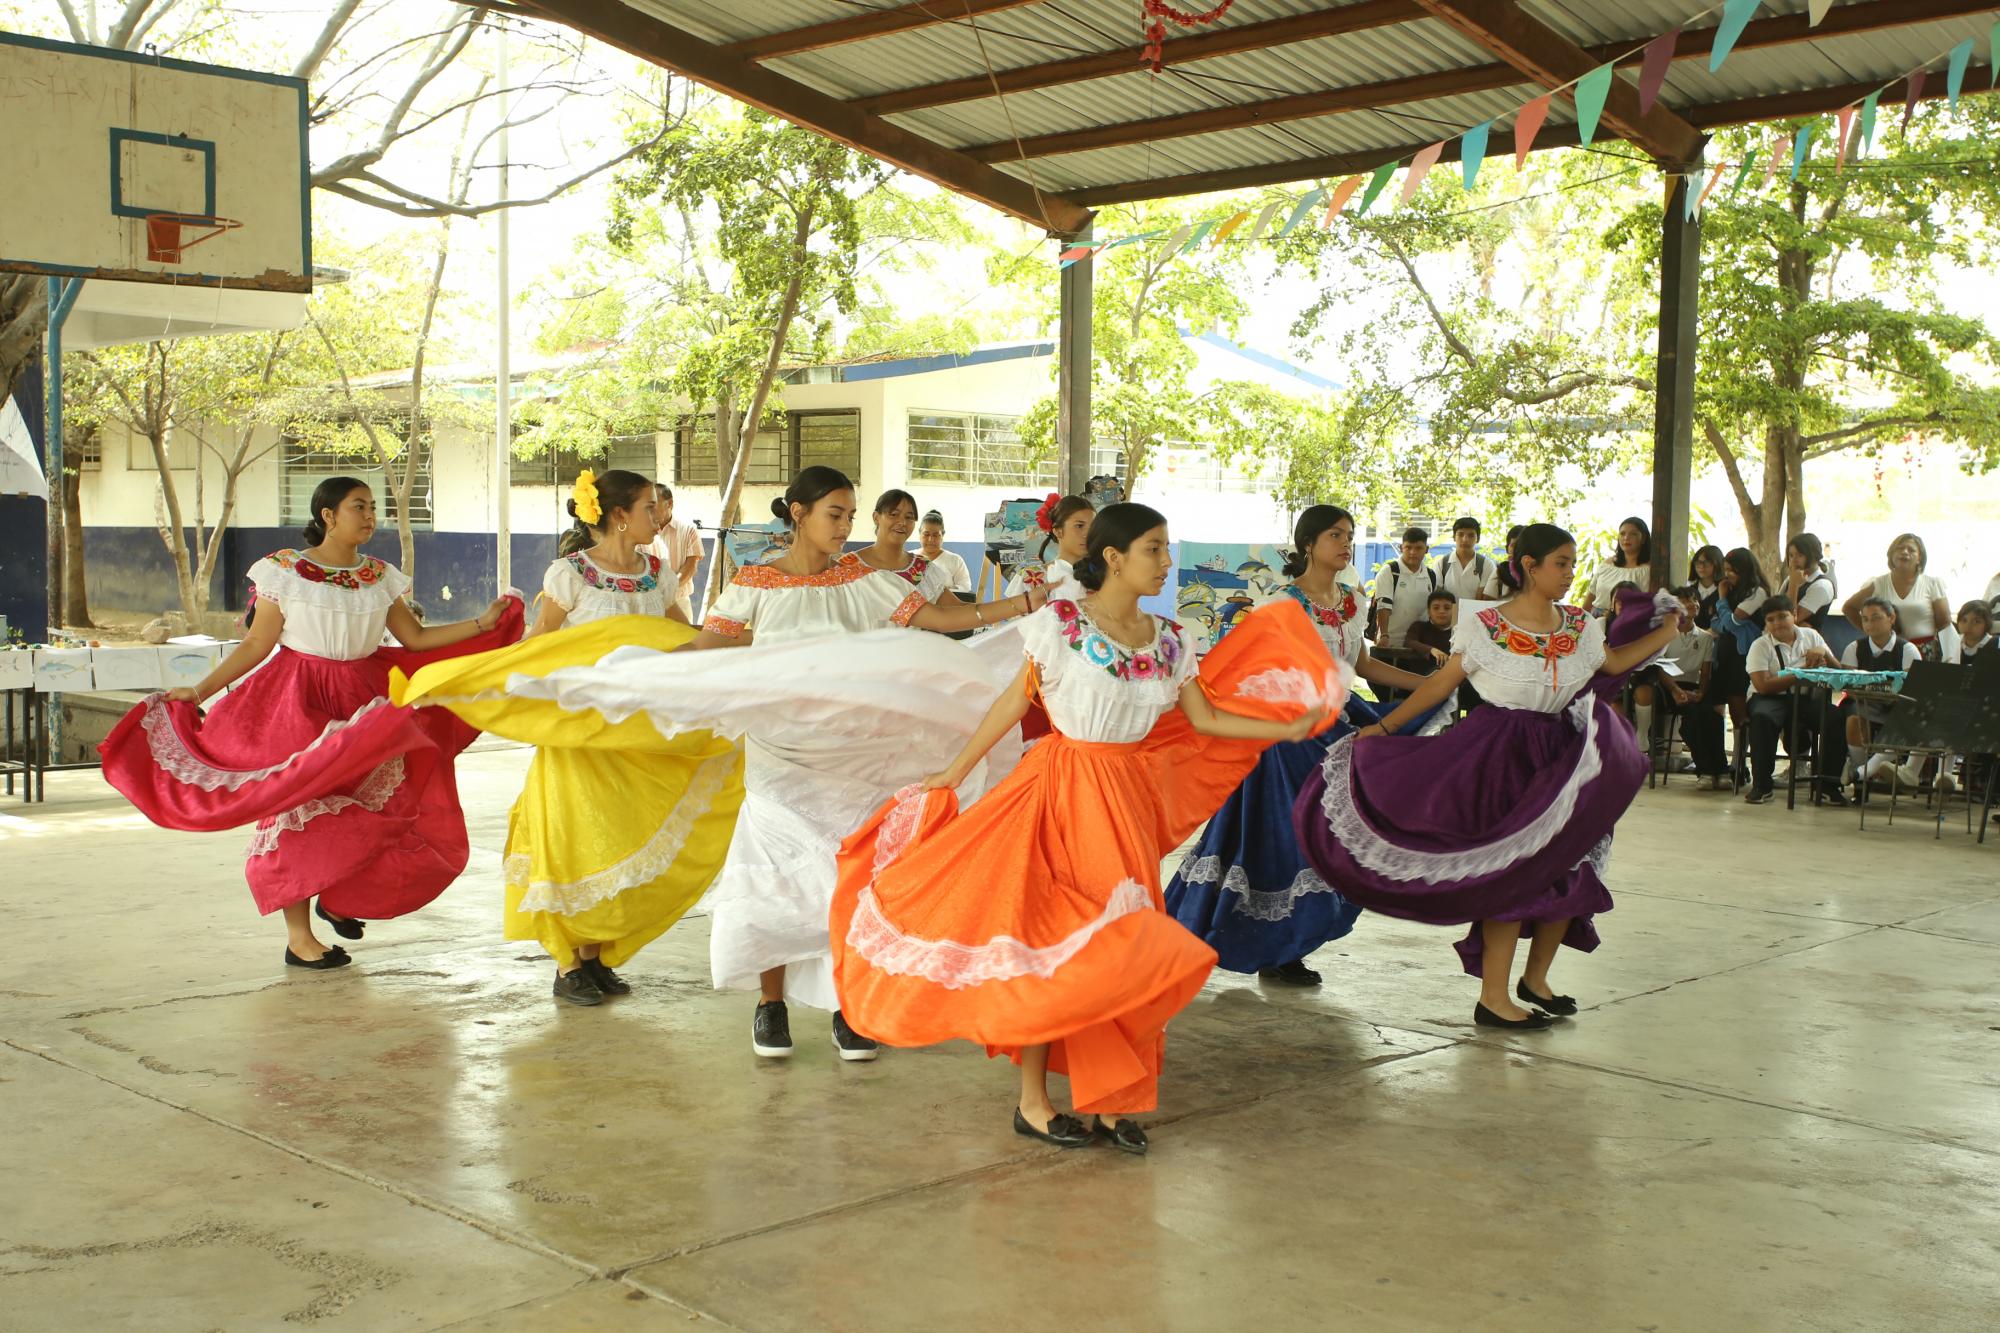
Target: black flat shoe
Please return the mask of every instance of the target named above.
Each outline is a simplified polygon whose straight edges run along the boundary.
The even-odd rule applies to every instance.
[[[1095,1134],[1076,1117],[1059,1113],[1051,1117],[1046,1131],[1034,1129],[1017,1106],[1013,1119],[1013,1128],[1017,1134],[1035,1139],[1063,1148],[1073,1148],[1087,1145],[1093,1141]]]
[[[568,973],[558,972],[553,983],[552,992],[554,998],[574,1005],[587,1007],[599,1005],[605,997],[594,980],[584,968],[580,966]]]
[[[1834,807],[1846,807],[1850,805],[1850,801],[1841,789],[1835,785],[1828,785],[1815,789],[1813,803],[1817,805],[1823,804]]]
[[[1572,997],[1557,995],[1545,997],[1536,994],[1523,980],[1517,983],[1516,996],[1522,1003],[1552,1015],[1568,1016],[1578,1013],[1578,1004]]]
[[[633,988],[597,957],[579,960],[579,970],[585,972],[605,996],[622,996],[630,993]]]
[[[328,970],[347,965],[352,961],[350,956],[343,950],[337,947],[327,949],[322,959],[308,961],[300,957],[287,947],[284,954],[284,962],[288,966],[317,970]]]
[[[1530,1011],[1521,1021],[1504,1018],[1481,1003],[1476,1004],[1474,1019],[1477,1026],[1511,1030],[1540,1030],[1551,1026],[1554,1020],[1544,1013]]]
[[[1135,1155],[1146,1155],[1149,1145],[1147,1136],[1137,1122],[1127,1118],[1120,1118],[1113,1124],[1107,1126],[1099,1116],[1094,1127],[1095,1136],[1105,1139],[1118,1150]]]
[[[1320,973],[1306,966],[1303,960],[1295,960],[1274,968],[1260,970],[1258,975],[1261,980],[1281,985],[1297,987],[1314,987],[1322,984],[1322,977]]]
[[[332,926],[336,933],[344,938],[358,940],[364,937],[365,922],[358,919],[337,917],[328,913],[316,898],[315,903],[315,914]]]

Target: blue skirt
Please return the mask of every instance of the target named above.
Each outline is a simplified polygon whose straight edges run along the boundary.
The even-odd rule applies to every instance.
[[[1222,969],[1251,974],[1300,959],[1350,932],[1362,909],[1346,900],[1312,869],[1299,848],[1291,813],[1298,793],[1334,742],[1389,713],[1391,707],[1349,698],[1341,723],[1318,737],[1271,746],[1208,824],[1165,890],[1166,911],[1217,951]]]

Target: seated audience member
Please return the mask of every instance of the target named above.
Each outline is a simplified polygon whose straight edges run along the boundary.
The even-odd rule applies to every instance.
[[[1436,566],[1439,589],[1453,593],[1457,599],[1472,601],[1492,601],[1500,599],[1501,590],[1498,565],[1476,547],[1482,530],[1475,518],[1468,516],[1455,521],[1452,531],[1454,549],[1439,558]]]
[[[1953,624],[1958,634],[1955,650],[1944,660],[1961,665],[1970,665],[1978,655],[1985,653],[2000,654],[2000,640],[1995,637],[1996,612],[1988,601],[1974,600],[1963,604]]]
[[[1716,643],[1714,636],[1694,624],[1699,602],[1699,587],[1690,585],[1673,591],[1683,605],[1683,631],[1663,653],[1663,662],[1672,663],[1678,675],[1651,668],[1639,674],[1634,692],[1635,725],[1642,746],[1651,752],[1655,708],[1663,703],[1668,713],[1680,719],[1681,731],[1701,787],[1714,791],[1727,785],[1729,766],[1725,751],[1720,707],[1708,700]]]
[[[1835,585],[1830,572],[1825,568],[1823,545],[1813,533],[1800,533],[1792,538],[1786,549],[1785,575],[1780,589],[1797,607],[1796,618],[1801,625],[1815,626],[1835,600]]]
[[[1786,732],[1794,712],[1788,693],[1796,682],[1795,669],[1837,665],[1823,637],[1815,630],[1797,625],[1789,597],[1774,595],[1764,600],[1761,608],[1765,629],[1748,650],[1746,666],[1752,692],[1748,712],[1753,783],[1745,801],[1760,805],[1773,800],[1775,759],[1780,736]],[[1821,720],[1812,709],[1800,708],[1796,733],[1785,738],[1793,764],[1803,764],[1805,741],[1820,728]],[[1821,795],[1837,806],[1846,804],[1836,776],[1817,784],[1816,800]],[[1824,744],[1819,747],[1820,767],[1838,774]]]
[[[1424,619],[1428,594],[1436,588],[1438,575],[1428,564],[1429,536],[1425,530],[1413,526],[1403,533],[1400,556],[1384,563],[1375,580],[1373,611],[1376,643],[1379,648],[1400,648],[1405,646],[1405,635],[1410,626]]]
[[[1888,571],[1857,590],[1843,606],[1843,613],[1857,628],[1861,628],[1860,609],[1871,598],[1880,598],[1893,608],[1899,632],[1933,659],[1936,655],[1933,645],[1939,632],[1951,621],[1950,607],[1942,580],[1926,573],[1927,549],[1921,538],[1910,532],[1895,537],[1888,550]]]
[[[1842,655],[1842,665],[1856,670],[1873,672],[1906,671],[1920,658],[1919,649],[1898,633],[1895,608],[1882,598],[1869,598],[1859,607],[1863,637],[1848,645]],[[1864,786],[1896,761],[1888,752],[1868,757],[1865,748],[1875,728],[1886,716],[1890,705],[1874,700],[1848,700],[1840,706],[1849,755],[1846,773],[1848,779]],[[1904,776],[1913,785],[1920,775],[1906,769]]]
[[[1721,549],[1713,545],[1704,545],[1697,550],[1690,559],[1687,582],[1694,587],[1698,609],[1694,623],[1705,630],[1711,627],[1724,567],[1724,556]]]
[[[1648,525],[1641,517],[1633,516],[1621,522],[1612,556],[1592,574],[1580,605],[1584,610],[1600,616],[1611,614],[1613,590],[1620,584],[1631,584],[1644,593],[1652,587],[1652,541]]]
[[[1432,658],[1429,669],[1433,670],[1449,659],[1453,632],[1456,622],[1458,597],[1449,590],[1440,589],[1431,593],[1427,600],[1425,619],[1410,626],[1405,635],[1408,647],[1427,649]]]
[[[1711,701],[1725,705],[1738,732],[1747,736],[1749,681],[1745,665],[1748,651],[1762,633],[1762,608],[1770,587],[1754,554],[1744,547],[1731,549],[1724,557],[1710,629],[1718,640],[1711,686]]]

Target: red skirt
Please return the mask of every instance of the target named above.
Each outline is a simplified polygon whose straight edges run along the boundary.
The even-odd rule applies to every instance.
[[[340,662],[281,648],[207,711],[154,694],[132,710],[100,746],[105,777],[154,823],[169,828],[208,832],[255,823],[245,873],[260,912],[269,913],[318,895],[329,914],[372,920],[404,915],[433,901],[465,868],[469,847],[452,761],[479,733],[443,709],[396,708],[387,698],[391,670],[413,671],[427,662],[502,646],[520,637],[521,603],[513,600],[499,628],[447,648],[420,653],[386,648],[366,658]]]

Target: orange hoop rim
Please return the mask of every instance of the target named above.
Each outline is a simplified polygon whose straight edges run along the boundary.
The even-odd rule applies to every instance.
[[[178,263],[185,250],[228,231],[241,228],[244,224],[239,220],[213,215],[162,212],[145,215],[149,259],[154,262]],[[208,228],[199,234],[191,237],[185,234],[188,228]]]

